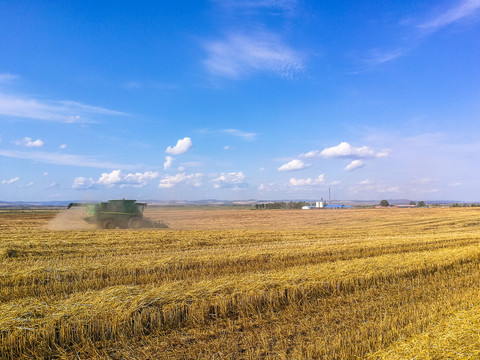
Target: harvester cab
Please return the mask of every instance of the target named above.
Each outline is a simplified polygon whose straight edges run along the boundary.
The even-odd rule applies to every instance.
[[[135,202],[137,200],[123,200],[109,200],[108,202],[92,203],[70,203],[67,207],[68,210],[72,207],[77,206],[85,207],[85,221],[96,224],[100,227],[105,229],[124,228],[132,228],[134,229],[142,227],[143,223],[143,212],[147,205],[146,203]]]

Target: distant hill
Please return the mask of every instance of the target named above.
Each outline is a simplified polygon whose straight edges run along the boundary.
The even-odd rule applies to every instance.
[[[146,202],[151,206],[247,206],[260,203],[301,201],[310,203],[314,203],[318,200],[306,199],[284,200],[257,200],[253,199],[243,200],[220,200],[216,199],[194,200],[190,201],[186,200],[157,200],[152,199],[148,200],[140,200],[138,201]],[[0,208],[44,207],[65,207],[72,202],[87,202],[85,201],[78,200],[52,201],[0,201]],[[340,204],[356,206],[369,206],[378,204],[380,200],[332,200],[330,204]],[[461,204],[476,203],[480,203],[480,202],[471,202],[448,200],[438,200],[436,201],[426,201],[427,204],[451,204],[456,203]],[[404,199],[387,199],[391,205],[404,204],[408,204],[412,200]],[[87,201],[90,202],[99,202],[97,201]]]
[[[0,207],[16,207],[14,208],[23,207],[65,207],[71,202],[69,201],[43,201],[33,202],[15,201],[11,202],[7,201],[1,201],[0,199]]]

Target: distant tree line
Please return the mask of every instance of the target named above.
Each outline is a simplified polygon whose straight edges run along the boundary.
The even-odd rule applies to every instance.
[[[423,201],[419,201],[417,204],[415,201],[410,201],[410,203],[408,204],[412,205],[416,205],[418,207],[425,207],[426,205],[427,204]]]
[[[426,205],[427,204],[423,201],[419,201],[417,204],[415,201],[411,201],[410,200],[409,205],[414,205],[418,207],[425,207]],[[383,207],[387,207],[390,206],[388,200],[381,200],[379,204],[379,205]]]
[[[480,204],[476,203],[454,203],[449,205],[451,206],[449,207],[480,207]],[[409,205],[414,205],[417,207],[423,207],[427,206],[425,202],[420,200],[417,204],[415,201],[411,201],[410,200]],[[383,207],[387,207],[390,206],[389,202],[386,200],[381,200],[379,204],[379,205]],[[429,206],[439,206],[439,204],[433,204]]]
[[[480,207],[480,204],[473,203],[471,204],[465,204],[455,203],[450,206],[452,207]]]
[[[255,209],[257,210],[278,209],[300,209],[304,206],[311,206],[311,204],[307,202],[297,202],[291,201],[289,202],[277,202],[265,203],[255,204]]]

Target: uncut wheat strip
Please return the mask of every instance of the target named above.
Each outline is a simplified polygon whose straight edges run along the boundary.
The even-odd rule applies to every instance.
[[[290,299],[296,301],[309,297],[325,296],[334,292],[351,291],[360,285],[364,286],[404,276],[412,276],[469,261],[479,261],[480,251],[478,245],[456,250],[449,249],[411,254],[406,258],[397,254],[365,259],[302,267],[285,271],[273,271],[242,276],[200,281],[195,283],[175,282],[157,287],[126,286],[109,288],[99,291],[75,294],[66,299],[51,303],[46,307],[40,309],[26,305],[22,310],[26,313],[36,312],[36,317],[32,318],[19,314],[17,309],[12,312],[12,304],[0,304],[0,313],[4,314],[1,320],[2,340],[8,348],[15,345],[18,338],[27,338],[23,342],[27,348],[43,337],[47,337],[46,343],[55,343],[60,335],[62,343],[83,341],[82,339],[99,339],[114,338],[120,334],[140,334],[150,327],[175,327],[187,321],[203,322],[210,317],[226,316],[230,313],[248,313],[277,308]],[[26,323],[30,329],[39,329],[36,331],[23,331]]]

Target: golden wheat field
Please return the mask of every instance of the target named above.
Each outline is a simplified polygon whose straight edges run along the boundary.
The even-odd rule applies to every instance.
[[[153,208],[145,215],[168,223],[169,229],[106,230],[89,227],[59,212],[0,212],[0,359],[384,359],[479,359],[480,353],[480,210],[472,208],[428,209],[303,210],[250,210],[214,209],[209,210]]]

